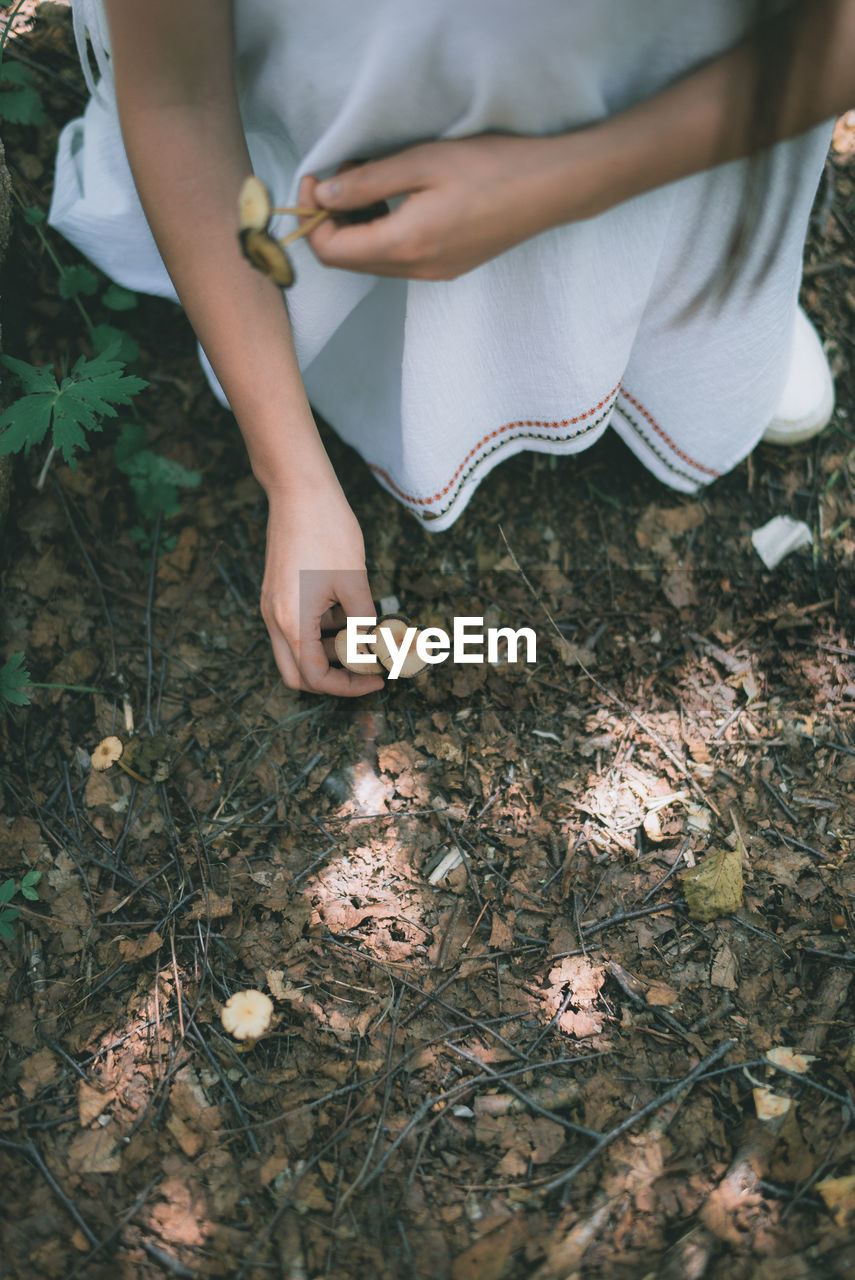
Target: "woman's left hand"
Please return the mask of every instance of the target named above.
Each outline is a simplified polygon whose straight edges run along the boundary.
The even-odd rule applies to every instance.
[[[327,219],[306,237],[320,261],[327,266],[374,274],[428,280],[449,280],[465,273],[567,217],[557,214],[550,196],[567,175],[557,171],[555,139],[486,134],[473,137],[420,144],[393,155],[353,166],[322,183],[308,175],[301,185],[298,203],[344,213],[404,195],[404,201],[387,215],[355,225]]]

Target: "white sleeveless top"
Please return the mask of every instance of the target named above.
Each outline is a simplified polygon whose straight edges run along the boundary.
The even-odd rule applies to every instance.
[[[324,268],[302,241],[292,248],[298,280],[286,297],[307,392],[318,411],[363,456],[379,481],[432,530],[449,527],[493,465],[524,449],[567,454],[587,448],[611,425],[654,474],[674,488],[690,493],[732,468],[753,448],[774,412],[785,376],[808,216],[828,145],[829,129],[825,125],[774,149],[763,217],[746,269],[722,303],[684,312],[724,259],[747,176],[743,161],[657,189],[591,219],[545,232],[450,283],[394,280]],[[416,141],[496,130],[537,135],[582,127],[630,105],[739,39],[744,0],[480,0],[235,0],[237,82],[253,165],[279,204],[293,203],[302,175],[328,176],[345,160],[384,154]],[[67,125],[60,138],[50,222],[111,277],[132,290],[176,297],[142,213],[124,153],[109,72],[108,34],[98,0],[73,0],[81,54],[88,28],[102,76],[91,100],[83,117]],[[776,236],[774,263],[758,288],[751,287],[752,270]]]

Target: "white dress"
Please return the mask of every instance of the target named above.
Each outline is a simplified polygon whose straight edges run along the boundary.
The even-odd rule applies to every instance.
[[[829,142],[828,126],[774,148],[762,220],[745,271],[721,303],[685,311],[724,260],[746,180],[747,164],[739,162],[655,190],[591,219],[545,232],[452,282],[408,282],[326,269],[302,242],[293,247],[297,281],[286,297],[307,392],[316,408],[364,458],[380,482],[433,531],[451,526],[492,466],[523,449],[570,454],[588,448],[610,425],[655,475],[674,488],[690,493],[731,469],[754,447],[775,410],[786,372],[808,215]],[[235,0],[236,74],[252,162],[279,204],[292,203],[304,173],[326,176],[346,160],[387,153],[415,141],[498,130],[532,135],[564,131],[596,121],[648,95],[740,37],[745,0],[396,0]],[[130,289],[176,297],[141,211],[123,149],[110,77],[107,32],[97,0],[74,0],[78,36],[88,27],[103,75],[83,116],[61,133],[50,222],[107,274]],[[772,267],[756,288],[753,268],[774,242]]]

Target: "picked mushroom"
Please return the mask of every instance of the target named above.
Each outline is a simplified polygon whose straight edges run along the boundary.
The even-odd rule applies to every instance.
[[[394,645],[399,649],[405,639],[407,630],[414,626],[407,618],[401,615],[386,615],[380,619],[377,625],[375,651],[378,660],[386,671],[391,671],[395,662],[395,653],[387,643],[384,633],[384,629],[388,632]],[[400,677],[410,678],[422,672],[428,664],[418,655],[416,648],[419,632],[417,628],[411,639],[410,645],[399,672]]]
[[[347,631],[345,627],[335,635],[335,655],[342,667],[356,674],[383,674],[384,669],[374,656],[370,662],[350,664],[347,660]],[[357,652],[371,655],[371,649],[361,640],[357,645]]]
[[[106,737],[99,742],[91,754],[90,760],[92,769],[99,772],[105,771],[120,759],[123,753],[124,747],[120,737],[110,735]]]
[[[239,228],[238,236],[242,252],[250,263],[284,289],[294,283],[295,275],[290,259],[285,250],[286,245],[304,236],[329,215],[327,210],[295,206],[273,207],[268,188],[254,173],[244,180],[239,195]],[[286,214],[307,218],[305,222],[282,239],[276,239],[269,231],[270,217]]]
[[[221,1019],[224,1029],[237,1040],[247,1042],[248,1048],[268,1032],[271,1024],[274,1006],[270,998],[258,989],[250,989],[233,994],[222,1008]]]

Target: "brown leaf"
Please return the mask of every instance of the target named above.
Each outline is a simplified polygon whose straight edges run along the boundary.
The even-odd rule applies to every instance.
[[[505,1225],[478,1240],[457,1257],[452,1264],[451,1271],[452,1280],[500,1280],[509,1257],[524,1241],[527,1231],[524,1215],[518,1213]]]
[[[54,1054],[46,1049],[44,1049],[27,1057],[21,1064],[21,1075],[19,1081],[19,1088],[26,1098],[32,1100],[41,1089],[55,1079],[58,1073],[58,1061]]]
[[[77,1135],[72,1142],[67,1155],[68,1168],[74,1172],[89,1174],[100,1174],[119,1173],[121,1166],[121,1161],[115,1150],[115,1139],[103,1128],[85,1129]]]
[[[164,944],[161,936],[156,932],[152,931],[145,937],[139,940],[119,939],[118,945],[121,958],[125,961],[131,961],[144,959],[159,949]]]
[[[100,1116],[115,1096],[114,1092],[105,1092],[92,1086],[87,1081],[80,1081],[78,1088],[78,1116],[81,1127],[87,1127]]]
[[[691,919],[700,922],[707,922],[735,911],[742,903],[743,888],[742,879],[742,848],[740,844],[736,849],[726,848],[710,852],[693,868],[681,875],[685,897]]]

